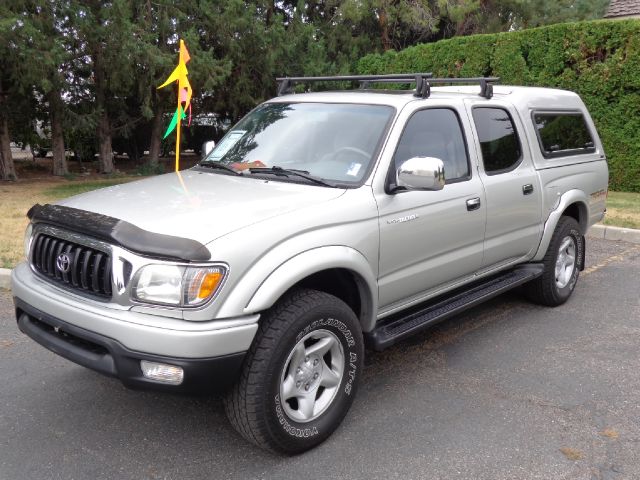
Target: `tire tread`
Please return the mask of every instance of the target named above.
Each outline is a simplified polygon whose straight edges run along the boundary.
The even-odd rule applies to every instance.
[[[224,400],[225,411],[233,427],[248,441],[262,448],[276,452],[283,451],[267,436],[266,413],[261,400],[264,396],[265,385],[269,382],[264,382],[265,368],[277,347],[278,341],[284,332],[290,328],[299,316],[310,309],[328,302],[334,303],[340,300],[333,296],[323,292],[307,289],[299,289],[292,292],[264,314],[253,342],[245,358],[240,378],[228,393]]]
[[[535,303],[547,306],[557,306],[563,303],[566,299],[560,300],[557,295],[553,283],[555,280],[555,257],[558,243],[568,230],[572,228],[580,229],[577,223],[572,217],[562,216],[557,224],[542,262],[545,268],[544,274],[536,279],[526,284],[525,292],[528,299]]]

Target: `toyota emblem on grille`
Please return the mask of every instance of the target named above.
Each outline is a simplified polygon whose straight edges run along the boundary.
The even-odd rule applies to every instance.
[[[71,260],[68,254],[64,253],[58,255],[56,262],[57,269],[61,272],[63,273],[67,273],[68,272],[70,268]]]

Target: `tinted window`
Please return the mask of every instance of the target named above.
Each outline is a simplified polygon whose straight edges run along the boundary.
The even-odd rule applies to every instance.
[[[445,177],[446,181],[469,177],[469,168],[466,147],[460,124],[456,113],[449,109],[428,109],[416,112],[409,120],[404,130],[394,157],[396,169],[406,160],[415,157],[434,157],[442,160],[445,167]]]
[[[594,143],[584,118],[581,114],[563,113],[535,113],[534,120],[538,133],[543,156],[548,157],[572,155],[595,152]]]
[[[519,139],[511,117],[508,112],[500,108],[481,107],[473,109],[473,116],[479,138],[485,171],[489,173],[497,173],[510,170],[518,164],[521,158],[521,148]]]

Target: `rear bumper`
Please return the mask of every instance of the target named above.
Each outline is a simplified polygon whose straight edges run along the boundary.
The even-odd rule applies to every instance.
[[[245,352],[241,352],[210,358],[184,358],[155,355],[131,350],[115,340],[76,326],[39,310],[18,298],[14,298],[19,329],[35,341],[51,351],[73,362],[112,377],[119,378],[127,387],[146,389],[187,392],[222,391],[234,383],[239,374]],[[179,385],[172,385],[149,379],[143,376],[140,364],[140,360],[145,360],[178,366],[184,370],[184,381]]]

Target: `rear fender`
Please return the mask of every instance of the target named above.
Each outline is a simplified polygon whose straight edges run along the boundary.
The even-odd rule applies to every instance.
[[[579,190],[574,189],[566,192],[559,197],[553,209],[545,222],[543,235],[537,251],[532,261],[542,261],[545,255],[558,222],[567,208],[574,203],[578,205],[580,216],[579,226],[582,234],[585,235],[589,225],[589,200],[586,194]]]

